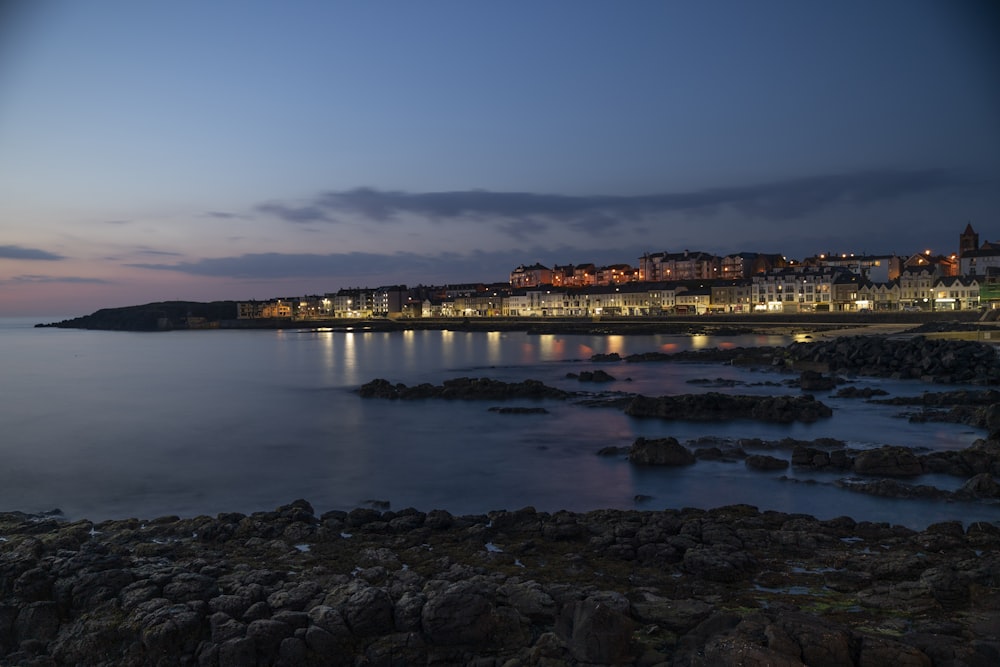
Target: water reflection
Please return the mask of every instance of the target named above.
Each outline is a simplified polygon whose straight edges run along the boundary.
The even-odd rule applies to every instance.
[[[497,331],[486,333],[487,351],[487,362],[491,365],[497,365],[501,363],[502,354],[501,349],[501,333]]]
[[[543,406],[550,412],[542,415],[497,415],[480,402],[362,400],[352,390],[376,377],[404,383],[439,382],[458,373],[518,382],[530,377],[572,391],[584,387],[565,374],[595,367],[589,356],[606,350],[621,354],[788,342],[777,336],[542,336],[440,332],[181,332],[150,337],[81,332],[68,355],[65,332],[50,330],[5,343],[0,349],[18,349],[17,358],[4,365],[0,422],[6,427],[0,449],[0,508],[40,511],[59,505],[69,516],[99,518],[267,510],[300,496],[321,510],[353,507],[369,498],[389,499],[394,505],[468,513],[533,505],[543,510],[634,507],[636,494],[653,497],[644,507],[714,506],[736,502],[819,515],[846,514],[864,521],[895,514],[891,521],[916,525],[932,514],[921,504],[888,502],[835,488],[830,479],[815,475],[797,476],[816,484],[781,481],[780,476],[750,471],[741,464],[702,461],[680,470],[635,469],[622,457],[598,457],[595,452],[606,446],[628,447],[637,437],[717,438],[839,438],[856,447],[895,444],[941,449],[966,448],[981,432],[953,424],[913,424],[895,417],[899,408],[816,395],[834,408],[834,417],[811,424],[780,425],[746,421],[707,423],[632,419],[619,410],[586,408],[571,401],[510,401],[508,405]],[[619,380],[598,388],[656,395],[710,390],[689,380],[721,378],[737,384],[721,392],[798,394],[778,373],[711,364],[629,363],[602,365]],[[864,378],[860,384],[887,389],[892,395],[918,395],[932,386],[912,381]],[[932,506],[933,515],[969,520],[983,508],[957,504]]]
[[[693,335],[690,338],[691,349],[698,350],[705,349],[710,347],[710,337],[706,335]]]

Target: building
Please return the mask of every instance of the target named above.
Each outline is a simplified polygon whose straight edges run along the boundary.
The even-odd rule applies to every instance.
[[[858,286],[858,303],[859,309],[868,309],[879,312],[900,310],[900,287],[898,279],[881,282],[866,281]]]
[[[938,255],[932,255],[931,250],[926,250],[922,253],[918,253],[911,256],[903,262],[903,268],[933,267],[937,275],[946,276],[953,276],[958,275],[961,271],[959,258],[957,254],[953,254],[948,256]]]
[[[332,295],[325,297],[330,300],[333,314],[337,318],[369,318],[373,316],[375,299],[372,290],[354,288],[352,289],[342,289]]]
[[[979,235],[975,232],[970,223],[968,223],[964,231],[960,234],[959,241],[959,257],[964,257],[967,252],[971,252],[979,249]]]
[[[932,309],[937,310],[961,310],[978,309],[980,305],[980,285],[976,276],[948,276],[937,279],[933,287],[933,300]]]
[[[635,281],[639,273],[628,264],[614,264],[607,266],[600,267],[596,270],[595,285],[619,285]]]
[[[934,285],[941,276],[937,265],[927,264],[904,268],[898,279],[900,293],[899,300],[901,307],[928,310],[932,309],[933,289]]]
[[[509,282],[511,287],[517,289],[521,288],[534,287],[539,285],[552,284],[553,280],[553,274],[552,270],[538,263],[530,266],[521,265],[517,267],[511,272]]]
[[[810,266],[801,266],[772,270],[766,274],[751,276],[751,302],[755,311],[779,312],[812,312],[819,311],[828,312],[834,309],[833,286],[837,279],[843,276],[857,276],[846,269],[838,267]]]
[[[711,297],[710,310],[714,312],[727,313],[747,313],[753,311],[753,297],[752,282],[748,280],[725,280],[717,282],[711,286]]]
[[[872,255],[849,253],[822,253],[802,260],[804,265],[809,266],[843,268],[855,273],[865,281],[880,282],[886,282],[896,277],[903,261],[893,255]]]
[[[787,262],[781,254],[769,254],[749,252],[744,252],[725,256],[721,260],[721,278],[730,279],[748,278],[752,275],[763,273],[787,266]]]
[[[709,311],[712,297],[712,291],[711,287],[705,286],[695,286],[678,293],[675,296],[675,303],[674,312],[679,315],[702,315]]]
[[[403,307],[408,302],[409,292],[406,285],[394,285],[392,286],[382,286],[372,291],[371,300],[372,312],[373,316],[380,317],[398,317],[402,316]]]
[[[982,276],[986,275],[990,269],[1000,269],[1000,245],[987,243],[982,247],[964,252],[960,258],[960,275]]]
[[[714,279],[720,277],[721,269],[721,258],[703,252],[686,250],[682,253],[669,253],[663,252],[643,255],[640,259],[639,271],[641,280],[650,282],[667,281]]]
[[[859,275],[851,271],[843,271],[835,275],[831,287],[831,306],[834,311],[856,311],[870,309],[869,305],[862,300],[860,288],[865,282]]]
[[[291,319],[293,316],[293,301],[279,299],[268,301],[259,301],[239,302],[237,305],[237,319]]]
[[[988,267],[984,273],[977,276],[980,287],[980,305],[992,309],[1000,308],[1000,269],[992,267]]]

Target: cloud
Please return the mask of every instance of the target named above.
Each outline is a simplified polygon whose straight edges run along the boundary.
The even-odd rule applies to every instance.
[[[374,285],[410,282],[415,279],[422,282],[506,281],[510,271],[520,263],[544,262],[591,261],[609,263],[628,261],[621,258],[639,257],[640,248],[584,250],[562,247],[545,249],[537,247],[526,250],[471,251],[466,253],[446,252],[430,255],[401,252],[380,254],[359,252],[326,254],[290,253],[261,253],[202,259],[194,262],[131,264],[127,266],[158,271],[169,271],[204,277],[258,280],[275,280],[299,278],[359,281]]]
[[[412,214],[436,221],[476,219],[496,225],[498,230],[515,238],[524,238],[530,224],[537,225],[547,221],[565,225],[571,230],[597,237],[607,235],[610,227],[625,222],[639,222],[670,213],[711,214],[728,209],[754,219],[781,221],[803,218],[838,205],[863,206],[941,190],[968,183],[951,169],[924,169],[887,169],[820,175],[753,185],[706,189],[694,191],[627,196],[601,195],[567,195],[477,190],[419,193],[380,190],[368,187],[321,194],[305,205],[294,207],[278,203],[261,204],[257,210],[294,223],[337,222],[334,213],[349,213],[376,223],[392,223],[402,214]]]
[[[518,240],[526,240],[544,230],[549,226],[539,220],[510,220],[498,224],[498,229],[504,233]]]
[[[96,278],[65,276],[52,276],[31,274],[15,276],[4,282],[21,284],[58,283],[89,284],[114,284],[107,280]]]
[[[299,223],[322,222],[335,222],[321,206],[314,205],[299,207],[291,207],[277,203],[268,203],[259,205],[255,209],[261,212],[272,215],[289,222]]]
[[[408,253],[388,255],[355,252],[337,254],[312,254],[254,253],[231,257],[207,258],[192,262],[181,262],[173,264],[128,264],[132,267],[156,270],[172,271],[200,276],[260,279],[276,279],[296,277],[328,277],[346,275],[368,274],[379,275],[388,260],[394,268],[410,271],[426,269],[433,259]]]
[[[39,249],[21,247],[16,245],[2,245],[0,248],[0,259],[35,260],[41,260],[50,261],[67,259],[63,256]]]
[[[157,256],[170,256],[177,257],[182,256],[182,253],[170,251],[165,251],[146,248],[136,249],[136,254],[142,255]]]
[[[222,211],[209,211],[205,213],[206,216],[219,219],[239,219],[245,217],[240,214]]]

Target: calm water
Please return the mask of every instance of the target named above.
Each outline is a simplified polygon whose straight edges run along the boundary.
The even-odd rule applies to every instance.
[[[70,518],[152,517],[271,509],[301,496],[319,511],[354,508],[370,500],[389,500],[394,508],[445,509],[462,514],[532,505],[541,510],[615,508],[709,507],[737,503],[828,518],[847,514],[859,520],[887,521],[919,527],[941,519],[998,520],[1000,508],[974,505],[907,502],[867,497],[823,484],[799,484],[779,477],[832,482],[837,475],[750,472],[740,463],[701,462],[680,470],[636,469],[621,458],[599,458],[594,452],[607,445],[627,446],[637,437],[679,437],[842,438],[857,446],[899,444],[940,449],[963,449],[982,433],[961,425],[912,424],[895,416],[899,409],[819,396],[836,410],[833,419],[810,425],[775,426],[745,421],[712,424],[634,420],[614,410],[585,408],[568,402],[545,402],[549,415],[502,415],[488,412],[489,402],[394,402],[359,399],[351,390],[378,377],[409,384],[465,376],[486,376],[511,381],[533,378],[570,390],[595,389],[564,377],[568,373],[597,367],[586,359],[598,352],[672,351],[701,347],[784,344],[789,339],[767,336],[712,338],[701,336],[530,336],[522,333],[258,331],[123,333],[30,328],[36,320],[0,320],[0,509],[36,512],[59,508]],[[727,378],[753,383],[783,379],[780,375],[715,365],[600,364],[619,380],[606,388],[654,395],[719,390],[688,383],[693,378]],[[917,383],[867,380],[897,395],[914,395],[931,387]],[[796,392],[792,389],[744,385],[723,391],[742,393]],[[940,478],[921,480],[954,489],[962,480]],[[638,493],[653,498],[636,506]]]

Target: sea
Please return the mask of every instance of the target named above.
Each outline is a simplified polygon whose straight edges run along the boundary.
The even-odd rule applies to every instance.
[[[565,390],[660,395],[715,391],[756,394],[799,394],[800,390],[781,383],[792,375],[720,364],[591,362],[591,355],[788,344],[792,337],[765,335],[538,335],[516,332],[326,330],[305,327],[280,330],[214,330],[143,333],[34,328],[34,324],[63,318],[0,318],[0,511],[59,512],[68,519],[150,518],[268,510],[303,497],[319,512],[369,506],[471,514],[530,506],[543,510],[705,508],[744,503],[768,510],[898,524],[920,529],[940,520],[1000,520],[1000,505],[900,500],[868,496],[837,485],[845,474],[795,470],[768,472],[748,470],[742,462],[704,461],[682,468],[636,467],[621,456],[598,456],[602,447],[627,447],[637,438],[677,437],[683,444],[699,438],[838,438],[858,448],[899,445],[935,450],[964,449],[986,433],[964,425],[909,422],[900,408],[816,394],[833,409],[833,417],[810,424],[664,421],[632,418],[615,409],[588,407],[576,401],[394,401],[359,398],[356,388],[375,378],[411,384],[461,377],[487,377],[507,381],[534,379]],[[852,378],[858,386],[879,387],[898,397],[945,389],[916,381]],[[607,384],[583,383],[566,375],[601,368],[617,379]],[[545,407],[548,414],[502,414],[488,410],[503,405]],[[954,490],[965,480],[932,474],[918,482]]]

